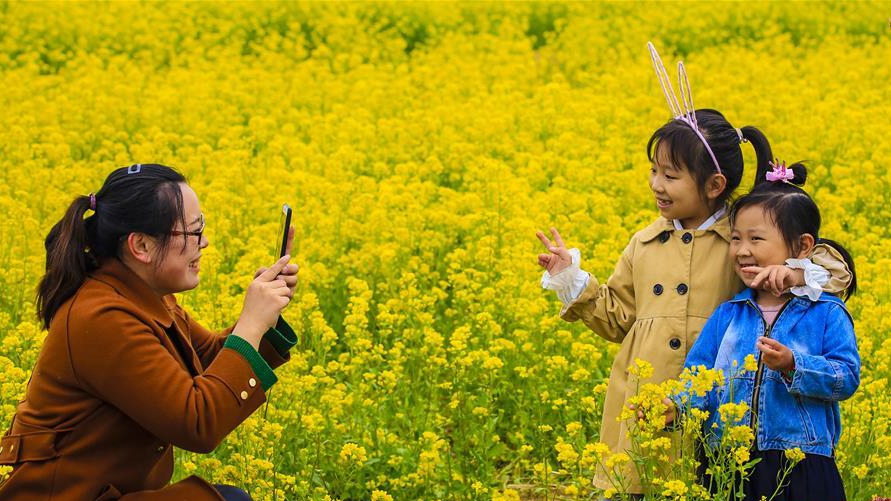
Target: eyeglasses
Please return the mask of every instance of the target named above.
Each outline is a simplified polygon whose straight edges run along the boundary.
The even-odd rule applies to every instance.
[[[170,231],[170,234],[176,236],[194,236],[198,237],[199,244],[202,240],[203,233],[205,229],[205,219],[203,213],[200,216],[200,228],[196,231],[184,231],[174,230]]]

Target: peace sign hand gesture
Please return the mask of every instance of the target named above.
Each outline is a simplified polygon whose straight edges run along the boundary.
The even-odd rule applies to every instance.
[[[553,276],[571,265],[572,261],[571,255],[566,248],[562,238],[556,228],[549,228],[555,242],[548,239],[544,233],[540,231],[535,233],[544,246],[550,252],[547,254],[539,254],[538,259],[538,264]]]

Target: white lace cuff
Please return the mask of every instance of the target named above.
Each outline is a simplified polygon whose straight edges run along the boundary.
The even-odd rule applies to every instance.
[[[791,258],[786,260],[786,264],[789,268],[796,269],[804,269],[804,275],[805,285],[793,287],[789,290],[796,296],[806,296],[812,301],[816,301],[820,296],[823,291],[823,286],[828,283],[831,278],[831,274],[826,269],[819,265],[815,264],[809,259],[793,259]]]
[[[568,305],[578,297],[584,291],[588,284],[591,276],[585,271],[580,269],[580,253],[577,248],[573,248],[568,251],[571,257],[571,264],[552,276],[548,271],[544,272],[541,279],[541,286],[546,289],[553,290],[557,293],[558,297],[564,305]]]

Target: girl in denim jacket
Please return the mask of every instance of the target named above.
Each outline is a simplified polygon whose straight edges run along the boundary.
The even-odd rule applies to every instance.
[[[781,487],[775,500],[845,501],[844,487],[833,456],[842,430],[838,402],[852,396],[860,382],[860,363],[852,319],[842,299],[827,293],[806,296],[776,295],[759,289],[747,288],[718,308],[708,321],[686,359],[685,368],[704,367],[725,371],[725,384],[702,397],[690,397],[687,404],[710,412],[705,430],[715,430],[710,439],[716,444],[720,439],[723,424],[718,418],[718,408],[723,404],[745,402],[750,407],[742,421],[752,426],[755,439],[751,453],[752,459],[759,459],[743,488],[746,500],[768,499]],[[815,244],[822,243],[835,248],[843,256],[852,275],[851,283],[843,293],[845,299],[856,291],[856,278],[853,261],[847,251],[835,242],[820,237],[820,213],[814,201],[798,185],[805,183],[806,169],[799,163],[787,169],[783,164],[775,166],[754,189],[733,204],[730,215],[732,227],[730,257],[740,278],[749,284],[748,267],[795,263],[809,254]],[[806,458],[794,467],[784,481],[786,488],[777,485],[779,475],[786,467],[785,449],[801,448]],[[732,379],[733,392],[728,391],[734,366],[741,366],[747,355],[754,355],[758,361],[758,369]],[[671,412],[666,421],[674,421]]]

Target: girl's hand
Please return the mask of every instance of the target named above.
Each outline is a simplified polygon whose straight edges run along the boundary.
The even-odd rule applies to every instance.
[[[771,369],[781,372],[785,372],[794,369],[794,356],[791,350],[781,343],[774,339],[761,336],[757,341],[756,346],[761,352],[761,360]]]
[[[677,416],[677,409],[674,402],[668,398],[664,398],[662,402],[665,407],[663,414],[665,425],[666,427],[672,424],[675,420]],[[638,410],[637,415],[639,420],[646,420],[647,418],[645,414],[642,410]],[[628,406],[632,410],[636,409],[635,405],[632,404]]]
[[[552,275],[560,272],[571,264],[571,257],[558,231],[552,227],[550,231],[554,239],[553,243],[540,231],[535,233],[544,246],[549,252],[549,254],[539,254],[538,259],[538,264]]]
[[[674,422],[677,417],[677,408],[674,402],[668,398],[664,398],[663,403],[666,407],[664,414],[666,427],[670,425]]]
[[[256,277],[251,283],[245,296],[243,310],[235,327],[233,333],[249,342],[254,348],[258,349],[260,341],[267,330],[275,325],[282,310],[289,303],[293,293],[286,280],[280,276],[288,264],[291,255],[286,255]],[[296,286],[296,271],[292,274]]]
[[[751,266],[742,268],[742,271],[749,274],[755,275],[751,282],[747,285],[754,289],[763,289],[779,297],[792,287],[805,285],[804,274],[804,269],[793,269],[783,265],[770,265],[765,267]]]

